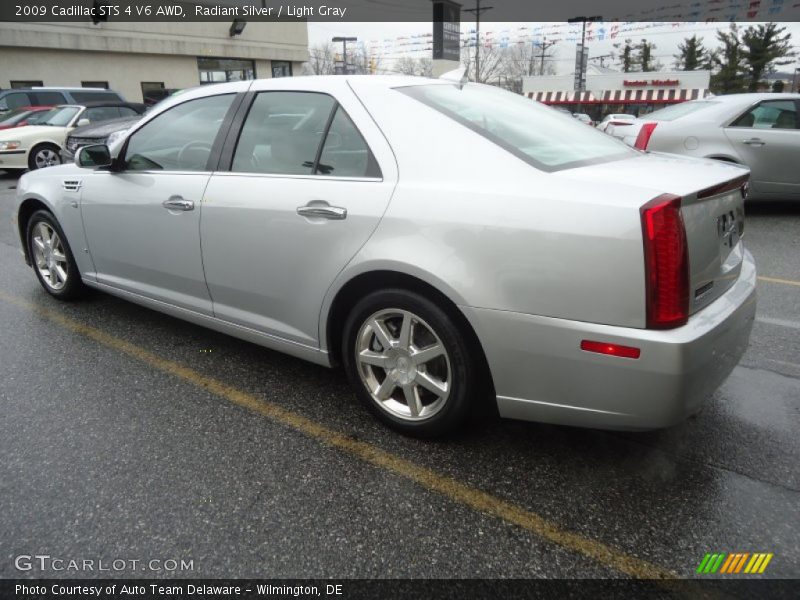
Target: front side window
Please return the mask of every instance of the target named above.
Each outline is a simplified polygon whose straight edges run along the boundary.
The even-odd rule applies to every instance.
[[[630,157],[637,152],[620,141],[589,127],[568,115],[560,115],[547,107],[516,94],[485,85],[468,84],[461,88],[455,85],[433,84],[398,88],[397,90],[448,116],[537,168],[550,171]]]
[[[213,143],[234,98],[234,94],[225,94],[192,100],[176,106],[157,116],[132,135],[128,141],[124,159],[126,170],[137,170],[205,171]]]
[[[335,104],[332,97],[325,94],[304,92],[262,92],[256,97],[245,121],[235,152],[231,170],[237,172],[248,172],[291,175],[312,175],[323,134]]]
[[[118,107],[94,107],[90,108],[87,108],[81,116],[81,119],[88,119],[92,123],[100,122],[117,118],[120,116]]]
[[[0,108],[4,110],[17,108],[32,105],[31,99],[27,93],[21,92],[17,92],[13,93],[10,93],[4,96],[0,102],[1,103]]]
[[[797,107],[794,101],[790,100],[782,100],[780,101],[767,101],[763,102],[743,115],[732,124],[733,127],[740,127],[762,129],[799,129],[797,114]]]

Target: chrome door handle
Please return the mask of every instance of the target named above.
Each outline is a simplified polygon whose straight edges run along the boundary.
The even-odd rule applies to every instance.
[[[764,141],[759,138],[750,138],[752,139],[748,139],[742,140],[742,143],[749,145],[762,146],[767,145]]]
[[[332,220],[344,220],[347,216],[347,209],[342,207],[330,206],[326,201],[312,201],[306,205],[298,207],[296,211],[298,215],[309,218],[320,218]]]
[[[194,201],[188,201],[179,196],[173,196],[166,200],[162,204],[163,207],[169,210],[184,211],[189,211],[194,210]]]

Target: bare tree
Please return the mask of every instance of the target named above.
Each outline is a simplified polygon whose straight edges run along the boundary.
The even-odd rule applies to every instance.
[[[498,76],[503,74],[503,54],[499,48],[495,47],[486,47],[481,49],[480,56],[479,72],[477,80],[482,83],[486,83],[496,80]],[[469,47],[462,50],[461,55],[461,60],[462,66],[466,66],[467,74],[471,81],[475,81],[475,56],[476,52],[474,47]]]
[[[535,75],[555,75],[555,67],[547,54],[540,49],[534,47],[530,44],[517,44],[501,51],[501,63],[498,75],[500,85],[517,93],[522,93],[523,81],[524,77]]]
[[[432,77],[432,59],[428,58],[421,58],[403,57],[396,60],[391,70],[396,73],[415,76]]]
[[[313,46],[309,50],[309,61],[305,64],[304,69],[308,74],[315,75],[329,75],[335,73],[335,50],[332,43],[321,43]]]

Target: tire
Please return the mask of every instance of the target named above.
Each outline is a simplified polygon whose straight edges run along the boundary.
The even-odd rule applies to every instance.
[[[46,167],[59,165],[62,163],[60,153],[60,148],[53,144],[45,143],[34,147],[30,153],[28,161],[29,170],[35,170]]]
[[[45,210],[39,210],[30,217],[26,229],[26,241],[33,268],[42,287],[52,296],[60,300],[72,300],[82,296],[85,288],[71,250],[64,234],[58,223],[51,213]]]
[[[428,438],[443,436],[461,427],[473,411],[484,388],[482,382],[486,380],[482,363],[471,350],[466,337],[446,311],[423,295],[403,289],[388,289],[371,293],[356,304],[349,314],[344,327],[342,355],[344,367],[358,397],[377,418],[390,427],[404,434]],[[410,333],[405,335],[405,323]]]

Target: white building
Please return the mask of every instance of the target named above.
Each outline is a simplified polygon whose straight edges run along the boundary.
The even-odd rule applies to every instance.
[[[302,63],[308,60],[308,35],[306,21],[278,22],[247,22],[241,35],[232,35],[231,22],[114,22],[113,18],[106,22],[25,23],[0,22],[0,88],[18,88],[39,86],[104,87],[118,91],[129,101],[142,101],[145,92],[161,89],[180,89],[206,83],[299,74]]]
[[[577,93],[574,89],[574,75],[525,77],[523,81],[523,94],[532,99],[551,105],[562,106],[573,112],[583,112],[598,120],[610,113],[645,114],[667,105],[704,97],[709,94],[710,71],[629,72],[629,73],[602,71],[590,68],[586,78],[586,91]]]

